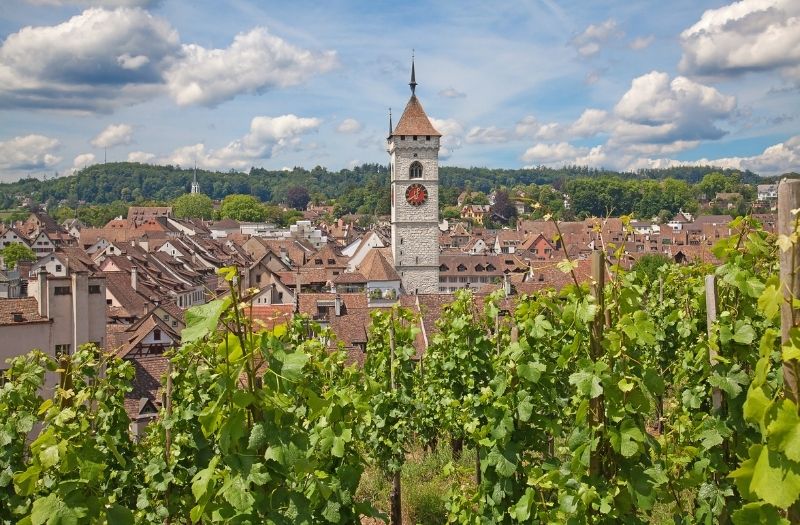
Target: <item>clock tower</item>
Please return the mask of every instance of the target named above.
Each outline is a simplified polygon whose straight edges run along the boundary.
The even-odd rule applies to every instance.
[[[439,249],[438,156],[441,134],[433,127],[415,93],[416,85],[414,63],[412,58],[411,81],[411,96],[397,125],[392,130],[391,113],[389,122],[388,151],[390,156],[391,206],[391,239],[395,270],[400,276],[403,290],[410,294],[427,294],[439,292]]]

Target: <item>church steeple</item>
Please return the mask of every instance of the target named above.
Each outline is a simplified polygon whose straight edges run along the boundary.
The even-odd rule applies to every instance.
[[[193,181],[191,187],[191,194],[198,194],[199,192],[199,184],[197,180],[196,173],[196,162],[195,164],[193,176]]]
[[[411,88],[412,96],[415,95],[415,89],[417,85],[415,78],[414,53],[412,49],[412,61],[411,76],[411,80],[409,84],[410,88]]]

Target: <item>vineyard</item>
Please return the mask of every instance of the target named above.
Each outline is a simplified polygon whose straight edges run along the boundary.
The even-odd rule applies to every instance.
[[[87,346],[58,362],[36,350],[11,362],[0,392],[0,522],[36,525],[86,523],[206,523],[299,524],[402,523],[401,503],[408,486],[400,476],[410,451],[425,455],[448,449],[454,459],[442,467],[450,489],[434,496],[441,502],[442,515],[429,523],[485,524],[506,523],[797,523],[800,491],[800,422],[797,381],[800,335],[793,318],[797,300],[784,299],[780,277],[794,291],[798,216],[792,215],[790,233],[775,237],[746,216],[731,224],[735,234],[713,248],[720,265],[664,265],[655,278],[616,266],[623,253],[610,245],[593,253],[593,281],[521,298],[512,307],[501,293],[480,300],[465,290],[442,313],[425,355],[417,361],[414,344],[418,323],[413,313],[397,307],[374,312],[364,367],[347,364],[328,331],[301,317],[270,332],[250,323],[247,291],[241,288],[234,268],[222,271],[232,293],[188,312],[181,347],[172,351],[161,413],[138,442],[131,437],[123,400],[134,371],[131,364]],[[390,486],[389,502],[360,497],[366,469],[380,474]],[[57,373],[61,380],[54,392],[42,390],[47,373]],[[573,273],[574,260],[560,263],[563,272]]]

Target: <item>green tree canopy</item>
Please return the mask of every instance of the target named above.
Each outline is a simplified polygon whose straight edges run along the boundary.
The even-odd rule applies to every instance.
[[[228,196],[223,199],[220,213],[222,218],[229,218],[239,221],[252,222],[256,222],[265,220],[266,216],[265,208],[256,197],[250,195],[234,194]]]
[[[32,262],[37,260],[36,254],[29,248],[22,244],[14,243],[6,246],[0,251],[0,255],[3,259],[5,265],[8,270],[13,270],[17,265],[19,261],[30,261]]]
[[[174,216],[178,218],[190,218],[211,219],[213,215],[213,205],[212,201],[207,195],[199,194],[186,194],[179,197],[173,201],[172,206]]]

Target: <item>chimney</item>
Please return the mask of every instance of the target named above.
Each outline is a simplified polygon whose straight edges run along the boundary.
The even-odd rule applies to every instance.
[[[138,270],[136,266],[135,265],[131,267],[131,287],[135,290],[137,290],[138,278]]]
[[[504,274],[503,279],[503,284],[504,294],[507,298],[511,295],[512,291],[511,283],[508,274]]]
[[[336,294],[334,300],[334,312],[336,317],[341,316],[341,311],[342,303],[341,298],[339,294]]]
[[[39,313],[41,317],[48,318],[48,303],[47,276],[47,271],[45,267],[41,266],[38,273],[38,280],[37,299],[39,307]]]

